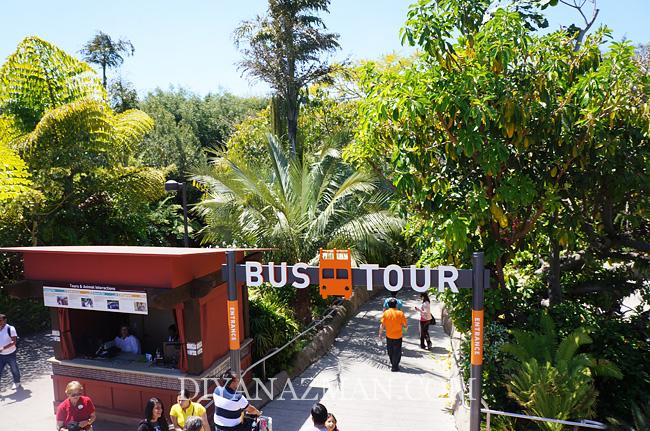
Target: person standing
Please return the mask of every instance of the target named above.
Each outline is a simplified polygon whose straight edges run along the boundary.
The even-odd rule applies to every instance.
[[[403,333],[408,327],[405,315],[401,310],[397,310],[397,300],[391,297],[388,301],[389,308],[383,313],[379,329],[378,337],[380,338],[385,327],[386,335],[387,351],[391,365],[391,371],[395,372],[399,370],[399,365],[402,353],[402,337]]]
[[[182,431],[185,424],[186,419],[191,416],[196,416],[201,418],[203,422],[203,431],[209,431],[210,429],[206,413],[206,408],[199,403],[192,401],[193,396],[187,388],[178,393],[177,400],[177,404],[174,404],[170,409],[170,417],[173,427],[171,428],[175,431]]]
[[[260,411],[249,403],[245,396],[237,392],[240,381],[240,375],[229,369],[221,375],[220,384],[214,389],[213,398],[215,408],[214,417],[215,431],[239,431],[250,430],[251,426],[243,420],[243,416],[244,412],[256,416],[262,415]]]
[[[21,388],[21,378],[16,356],[16,349],[17,333],[15,328],[7,323],[7,319],[4,314],[0,314],[0,377],[2,376],[5,366],[8,365],[13,378],[12,390],[17,390]]]
[[[428,350],[432,348],[432,342],[430,338],[429,331],[429,327],[432,322],[434,322],[433,317],[430,310],[430,300],[427,293],[423,291],[420,295],[422,302],[420,307],[415,307],[415,310],[420,313],[420,346],[422,349],[426,349],[425,344],[425,340],[428,346]]]
[[[88,431],[93,429],[92,426],[96,419],[95,407],[92,401],[89,397],[83,395],[83,387],[79,381],[72,381],[67,384],[65,391],[67,399],[60,403],[56,410],[56,429],[59,431],[67,431],[74,428],[81,429]]]
[[[396,298],[397,294],[397,291],[391,291],[389,297],[385,298],[384,302],[383,303],[383,309],[384,311],[388,309],[389,307],[388,302],[389,304],[390,299],[395,299],[397,304],[396,307],[398,310],[402,310],[403,304],[401,300]]]
[[[169,431],[169,427],[167,421],[164,416],[164,407],[162,402],[157,396],[149,399],[145,407],[145,411],[144,413],[145,419],[140,422],[136,431]]]
[[[308,431],[327,431],[326,422],[328,418],[328,412],[325,406],[321,403],[317,403],[312,406],[311,412],[311,416],[314,427]]]

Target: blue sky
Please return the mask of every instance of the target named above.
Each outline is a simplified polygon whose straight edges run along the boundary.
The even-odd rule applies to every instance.
[[[2,7],[2,25],[0,29],[0,61],[4,61],[24,36],[37,35],[55,44],[70,53],[77,54],[84,43],[100,29],[113,37],[127,38],[135,45],[135,57],[127,58],[120,72],[123,77],[133,82],[141,96],[158,87],[166,89],[171,85],[185,87],[199,94],[222,91],[228,91],[240,95],[264,95],[268,88],[264,85],[251,85],[246,77],[241,77],[235,65],[240,56],[232,41],[232,32],[239,22],[265,12],[267,0],[186,0],[182,2],[165,0],[113,0],[109,1],[69,0],[32,0],[28,1],[4,0]],[[341,50],[334,59],[373,59],[392,52],[408,53],[407,49],[400,46],[399,30],[405,20],[408,5],[415,0],[332,0],[330,14],[323,17],[329,29],[340,34]],[[636,43],[650,42],[650,0],[597,0],[601,10],[597,24],[606,23],[614,30],[615,39],[626,37]],[[551,8],[550,19],[552,28],[578,21],[579,15],[567,6]]]

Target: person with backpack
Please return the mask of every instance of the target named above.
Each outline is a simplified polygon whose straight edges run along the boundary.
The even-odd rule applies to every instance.
[[[396,306],[397,310],[402,310],[403,304],[401,300],[396,298],[397,294],[397,291],[391,291],[389,297],[385,298],[384,302],[383,303],[383,311],[385,311],[389,309],[389,302],[391,299],[395,299],[397,304]]]
[[[388,310],[384,311],[379,328],[378,337],[380,338],[384,329],[386,332],[386,344],[392,372],[400,371],[399,365],[402,354],[402,339],[404,331],[408,328],[408,324],[405,315],[402,311],[397,309],[397,301],[395,297],[388,300]]]
[[[21,379],[16,357],[16,347],[18,336],[15,328],[7,323],[7,319],[4,314],[0,314],[0,377],[2,376],[5,366],[8,365],[10,369],[13,379],[13,384],[12,389],[17,390],[22,388],[20,381]]]

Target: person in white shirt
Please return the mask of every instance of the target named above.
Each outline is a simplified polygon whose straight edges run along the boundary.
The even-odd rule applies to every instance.
[[[2,376],[5,366],[8,365],[10,369],[13,379],[13,384],[12,389],[16,390],[21,388],[20,380],[21,380],[20,372],[17,364],[16,353],[16,347],[17,333],[15,328],[7,324],[7,319],[4,314],[0,314],[0,377]]]
[[[422,349],[426,349],[425,344],[425,340],[430,350],[432,346],[432,342],[429,335],[429,327],[432,322],[435,326],[435,321],[430,311],[430,301],[428,296],[426,292],[420,294],[422,302],[421,307],[415,307],[416,311],[420,312],[420,346]]]
[[[120,330],[120,335],[115,338],[115,346],[125,353],[129,353],[140,354],[140,344],[138,340],[135,336],[129,334],[129,328],[126,326],[122,326]]]

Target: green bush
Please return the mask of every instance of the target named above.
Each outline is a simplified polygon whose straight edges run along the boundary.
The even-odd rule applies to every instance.
[[[515,358],[509,363],[510,380],[507,384],[508,394],[521,405],[523,411],[530,415],[567,420],[581,418],[593,418],[595,413],[594,408],[598,394],[594,382],[594,375],[621,379],[622,375],[618,367],[606,360],[594,358],[586,353],[578,353],[581,347],[593,342],[586,328],[580,327],[558,342],[557,332],[550,316],[544,312],[541,318],[541,331],[537,332],[518,330],[511,331],[516,341],[502,345],[502,351],[510,354]],[[548,431],[560,431],[564,427],[559,424],[540,422],[539,427]]]
[[[0,293],[0,313],[5,314],[8,320],[8,323],[16,328],[20,336],[24,336],[36,332],[50,328],[50,313],[48,308],[44,306],[42,300],[24,299],[13,299],[4,293]]]
[[[287,303],[277,296],[273,294],[273,290],[270,289],[263,294],[258,290],[251,290],[250,307],[250,327],[254,342],[253,361],[256,361],[270,353],[272,349],[281,347],[299,333],[299,325]],[[294,343],[267,361],[266,366],[267,376],[271,376],[282,370],[287,368],[293,355],[301,348],[300,343]]]

